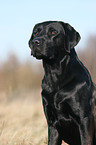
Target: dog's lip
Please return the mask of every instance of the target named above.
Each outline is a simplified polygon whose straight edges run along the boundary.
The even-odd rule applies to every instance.
[[[33,53],[31,50],[31,55],[32,57]]]
[[[54,59],[54,55],[47,57],[49,56],[44,55],[37,51],[33,52],[35,51],[31,50],[31,56],[35,57],[37,59],[47,59],[45,60],[49,59],[47,60],[53,60]]]
[[[42,59],[42,57],[41,53],[37,52],[38,51],[34,52],[31,50],[31,56],[32,56],[38,59]]]

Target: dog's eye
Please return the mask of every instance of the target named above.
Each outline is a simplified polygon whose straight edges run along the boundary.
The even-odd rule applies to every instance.
[[[57,33],[54,31],[52,31],[51,34],[54,35]]]
[[[48,32],[48,37],[50,38],[55,35],[56,35],[57,31],[53,28],[50,28]]]
[[[51,35],[55,35],[56,34],[56,30],[54,29],[50,29],[50,31]]]
[[[36,36],[41,32],[41,28],[39,28],[34,32],[35,36]]]
[[[40,33],[38,31],[33,34],[36,36]]]
[[[35,35],[37,36],[38,34],[36,31]]]

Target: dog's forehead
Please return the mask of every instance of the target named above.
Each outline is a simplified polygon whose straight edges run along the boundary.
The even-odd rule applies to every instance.
[[[55,27],[54,28],[59,30],[63,28],[60,22],[56,21],[48,21],[40,23],[39,23],[35,25],[34,30],[40,27],[43,29],[47,29],[51,27]]]
[[[54,22],[49,24],[48,23],[47,28],[48,28],[52,27],[58,30],[61,30],[62,26],[59,22]]]

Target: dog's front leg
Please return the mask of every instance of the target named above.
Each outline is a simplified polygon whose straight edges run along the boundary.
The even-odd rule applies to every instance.
[[[62,140],[57,130],[58,129],[56,129],[53,127],[52,126],[48,126],[48,145],[61,145],[62,141]]]

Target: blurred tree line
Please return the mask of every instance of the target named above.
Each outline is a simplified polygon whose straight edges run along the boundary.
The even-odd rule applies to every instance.
[[[0,69],[0,91],[5,91],[7,92],[11,91],[11,92],[16,90],[20,90],[21,89],[26,91],[27,90],[36,89],[40,88],[41,80],[42,80],[42,76],[43,74],[41,65],[39,64],[32,63],[29,61],[22,63],[20,63],[18,59],[15,54],[10,54],[8,58],[8,60],[1,64]]]
[[[20,63],[18,59],[14,54],[10,54],[8,60],[1,64],[0,69],[0,91],[9,91],[11,88],[11,92],[12,91],[20,89],[27,90],[39,89],[41,87],[41,83],[43,75],[43,70],[41,64],[36,64],[29,61],[29,62]],[[84,64],[87,68],[91,74],[93,82],[95,82],[96,84],[96,36],[90,36],[88,40],[85,48],[82,49],[82,52],[79,48],[78,54],[79,58]]]
[[[85,48],[84,47],[83,51],[81,51],[79,50],[78,54],[80,59],[87,68],[89,71],[91,75],[93,82],[96,83],[96,35],[92,35],[94,36],[90,36],[87,41]]]

